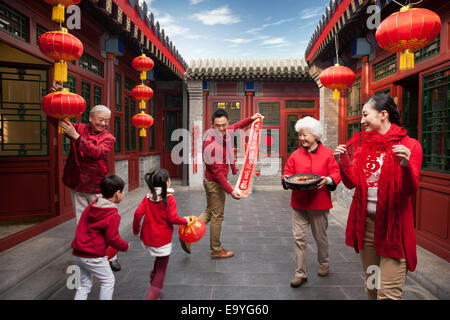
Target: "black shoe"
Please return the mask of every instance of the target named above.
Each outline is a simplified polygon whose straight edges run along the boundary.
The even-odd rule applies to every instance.
[[[180,243],[182,248],[186,253],[191,254],[191,247],[190,249],[191,243],[185,242],[183,241],[179,238]]]
[[[109,261],[110,266],[113,271],[116,272],[120,271],[121,270],[121,266],[116,258],[115,260],[113,260]]]

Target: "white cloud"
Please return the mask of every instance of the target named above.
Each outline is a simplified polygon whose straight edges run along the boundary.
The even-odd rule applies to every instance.
[[[224,25],[237,23],[241,21],[239,17],[232,15],[232,13],[228,6],[224,6],[217,9],[211,10],[202,11],[193,15],[193,18],[199,21],[204,24],[208,25],[225,24]]]
[[[300,19],[308,19],[319,16],[323,15],[324,11],[325,11],[325,7],[321,6],[323,7],[307,8],[302,10],[301,13]]]
[[[293,18],[287,18],[289,19],[284,19],[271,23],[267,23],[262,25],[262,26],[250,29],[245,32],[251,34],[256,34],[263,30],[264,29],[271,26],[275,26],[283,24],[287,22],[290,22],[296,20]]]
[[[171,38],[178,36],[182,36],[188,39],[197,39],[204,38],[206,37],[202,35],[192,34],[190,28],[179,25],[175,23],[173,23],[177,20],[173,16],[169,14],[166,14],[157,19],[159,21],[160,25],[164,30],[166,35],[168,35],[170,39]]]
[[[274,38],[266,40],[263,41],[263,45],[276,45],[285,44],[287,43],[285,39],[281,37],[277,37],[279,38]]]
[[[190,4],[191,5],[195,5],[200,3],[204,1],[205,0],[189,0]]]
[[[225,39],[225,41],[229,42],[236,45],[252,42],[254,40],[252,39],[245,39],[241,38],[238,38],[234,39]]]

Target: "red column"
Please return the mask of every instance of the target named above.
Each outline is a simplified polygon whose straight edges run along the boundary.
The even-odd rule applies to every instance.
[[[362,56],[361,77],[361,103],[362,103],[367,100],[370,96],[370,70],[368,56],[364,56],[363,58]]]

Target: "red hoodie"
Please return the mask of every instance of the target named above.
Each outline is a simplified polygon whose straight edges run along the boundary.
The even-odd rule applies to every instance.
[[[146,246],[161,247],[170,243],[171,243],[173,231],[173,224],[184,225],[188,223],[186,219],[178,216],[175,197],[168,194],[167,199],[168,204],[167,208],[163,201],[154,202],[149,200],[147,195],[142,201],[136,210],[134,215],[133,228],[133,232],[136,236],[140,232],[140,237]],[[142,216],[144,216],[144,219],[141,230],[141,222]]]
[[[128,251],[128,243],[121,238],[118,231],[121,217],[118,213],[117,207],[111,202],[100,196],[90,204],[83,212],[77,227],[76,235],[72,243],[73,254],[80,257],[93,258],[102,257],[106,256],[106,248],[110,246],[119,251]]]

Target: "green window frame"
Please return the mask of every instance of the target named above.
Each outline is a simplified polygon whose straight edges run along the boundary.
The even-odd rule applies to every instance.
[[[103,105],[102,99],[103,97],[103,91],[102,87],[95,85],[94,84],[93,94],[93,98],[94,106],[99,105]]]
[[[258,105],[258,112],[263,115],[264,115],[264,119],[263,126],[274,126],[279,127],[281,122],[281,121],[280,117],[281,105],[279,101],[275,101],[273,102],[259,102]]]
[[[347,123],[347,140],[351,138],[355,132],[361,132],[361,122],[359,121],[353,121],[355,122],[351,122]]]
[[[47,32],[48,32],[48,30],[37,24],[36,27],[36,44],[38,44],[39,39],[42,35],[43,34]]]
[[[381,90],[376,91],[375,94],[386,94],[391,95],[391,88],[389,87],[386,88]]]
[[[136,149],[136,142],[137,128],[133,125],[131,123],[130,128],[130,150],[135,151]],[[130,102],[130,120],[136,113],[136,101],[133,99],[131,99]]]
[[[415,51],[414,54],[415,64],[417,64],[439,54],[440,52],[440,33],[433,41],[426,46],[420,49]]]
[[[0,2],[0,29],[22,40],[27,41],[29,40],[29,19],[23,15],[11,8]]]
[[[129,91],[133,91],[132,90],[136,85],[137,87],[137,83],[131,79],[126,76],[125,75],[124,86],[125,90]]]
[[[82,115],[81,116],[81,122],[84,123],[89,123],[89,115],[91,108],[91,87],[92,87],[90,82],[83,80],[81,82],[81,96],[85,99],[86,103],[86,108]]]
[[[315,101],[313,100],[286,100],[286,103],[285,108],[288,109],[314,109],[315,107]]]
[[[114,146],[114,152],[115,154],[119,154],[122,153],[122,145],[121,140],[122,142],[121,125],[121,116],[119,115],[115,115],[114,118],[114,135],[116,139],[116,142]]]
[[[104,76],[104,65],[101,61],[86,53],[82,53],[84,54],[79,58],[79,66],[84,69],[94,74],[103,78]]]
[[[357,78],[354,83],[347,91],[347,117],[349,118],[361,116],[361,78]]]
[[[423,158],[422,169],[428,171],[443,173],[450,173],[450,66],[438,71],[422,76],[422,111],[421,118],[422,122],[421,131],[421,140],[423,151]]]
[[[69,73],[67,79],[69,80],[64,84],[66,88],[68,88],[69,89],[71,93],[76,93],[76,77],[70,74]],[[70,147],[71,139],[63,135],[63,145],[62,152],[63,156],[67,157],[69,155],[70,151]],[[73,122],[76,122],[76,118],[74,118],[70,120]]]
[[[125,149],[126,151],[130,151],[131,150],[130,143],[130,99],[127,97],[125,97],[124,100],[124,123],[125,129],[124,127],[125,137],[124,135],[125,143]]]
[[[384,78],[394,74],[397,72],[397,55],[395,54],[388,58],[374,65],[374,80],[377,81]]]
[[[116,73],[115,76],[115,110],[119,112],[123,111],[122,110],[122,77],[120,74]]]
[[[149,149],[150,151],[154,151],[155,149],[155,123],[149,128],[148,133],[149,131]],[[149,113],[154,119],[155,120],[156,119],[155,110],[155,102],[152,98],[149,102]]]

